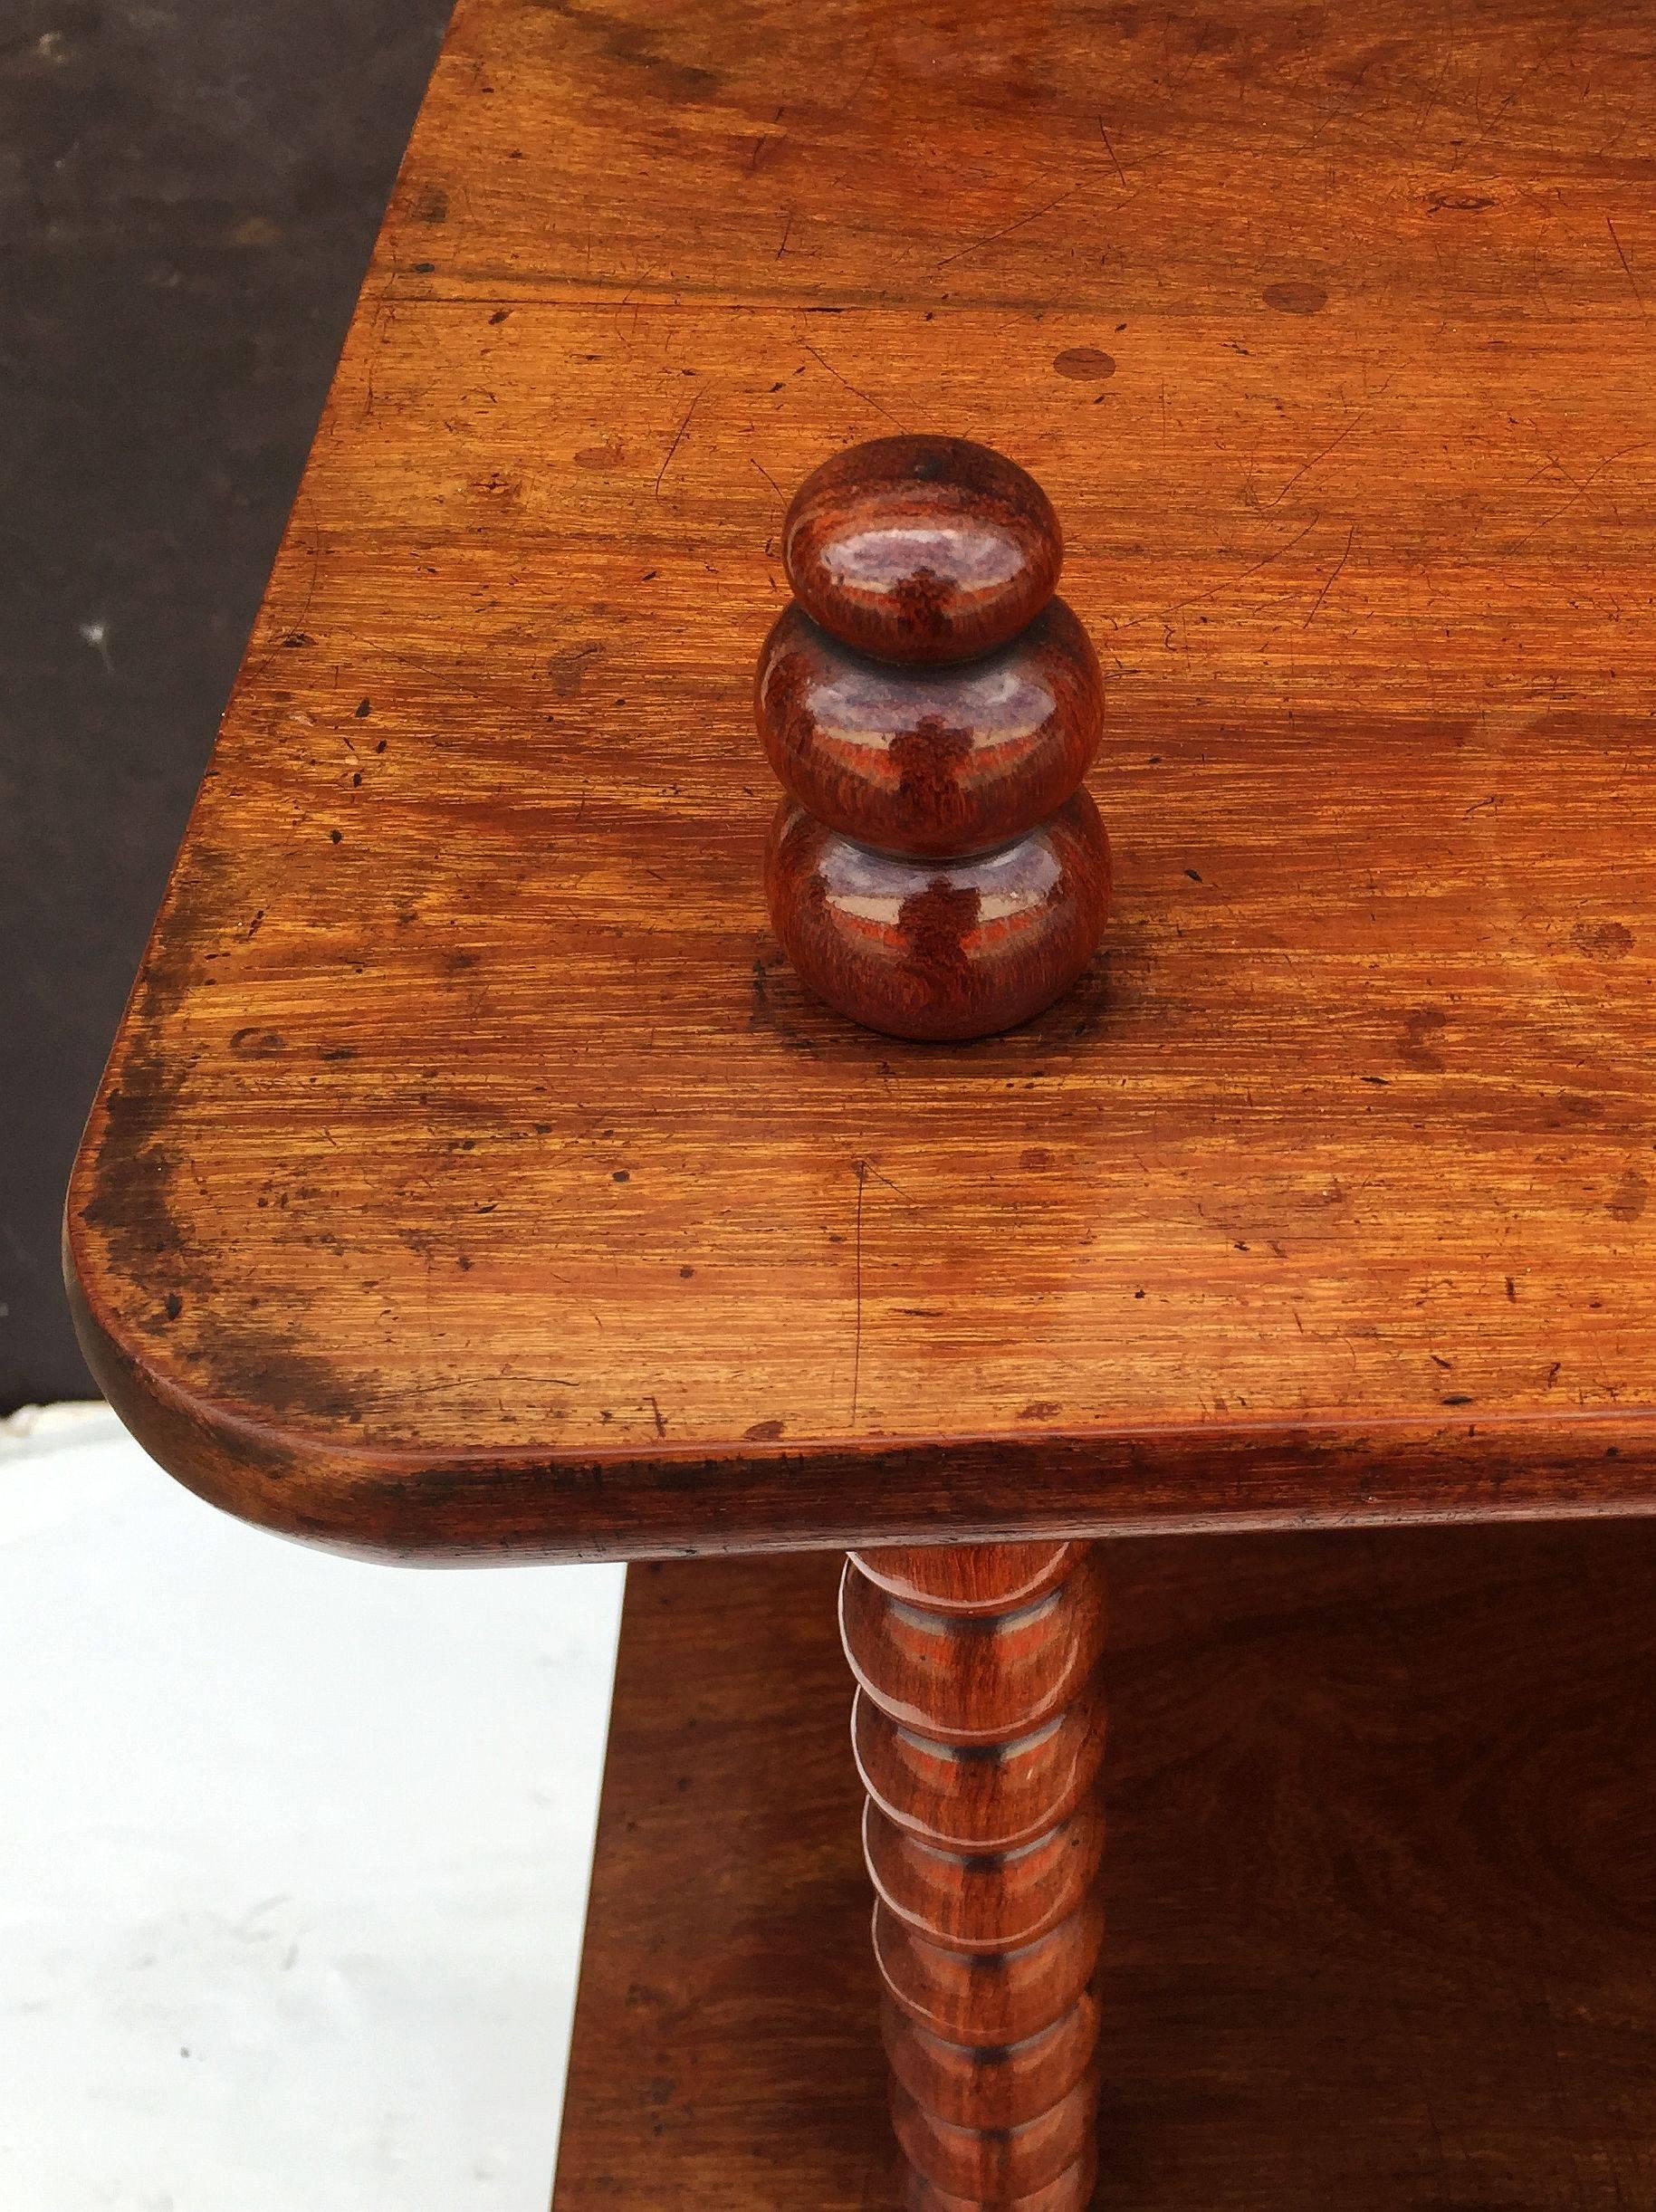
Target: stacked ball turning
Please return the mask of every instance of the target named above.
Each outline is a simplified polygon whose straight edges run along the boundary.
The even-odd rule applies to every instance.
[[[768,840],[765,886],[773,924],[801,980],[836,1010],[878,1030],[917,1039],[964,1039],[1004,1029],[1051,1003],[1085,969],[1101,937],[1111,889],[1108,840],[1082,780],[1101,739],[1103,696],[1098,664],[1082,624],[1054,591],[1062,560],[1062,536],[1049,502],[1028,474],[1000,455],[963,439],[904,435],[836,455],[801,484],[784,522],[783,559],[796,600],[776,623],[761,655],[755,702],[761,739],[786,793]]]

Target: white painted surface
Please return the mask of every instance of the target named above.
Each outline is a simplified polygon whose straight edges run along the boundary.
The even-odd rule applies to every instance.
[[[150,1463],[100,1407],[0,1423],[0,2207],[17,2212],[546,2212],[622,1592],[619,1567],[422,1573],[341,1562],[244,1528],[190,1498]]]

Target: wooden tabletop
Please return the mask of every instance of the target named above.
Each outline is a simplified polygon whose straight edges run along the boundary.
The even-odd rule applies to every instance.
[[[1649,1508],[1656,1499],[1656,72],[1647,12],[1623,0],[1358,0],[1344,9],[1179,5],[571,5],[463,0],[388,216],[267,599],[80,1159],[67,1222],[86,1338],[101,1383],[162,1462],[208,1496],[284,1529],[375,1549],[627,1555],[891,1537]],[[750,721],[753,658],[784,594],[775,537],[786,494],[827,454],[895,426],[981,438],[1035,471],[1067,525],[1065,593],[1094,631],[1109,680],[1106,740],[1091,784],[1115,842],[1119,887],[1104,956],[1075,994],[1018,1032],[971,1046],[909,1047],[858,1031],[803,997],[763,921],[760,850],[774,797]]]

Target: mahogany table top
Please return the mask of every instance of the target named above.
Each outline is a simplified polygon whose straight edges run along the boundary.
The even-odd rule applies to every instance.
[[[67,1210],[75,1291],[98,1375],[140,1438],[184,1480],[249,1516],[330,1542],[416,1553],[633,1554],[934,1535],[1648,1509],[1656,1499],[1656,900],[1648,814],[1656,756],[1656,73],[1645,12],[1617,0],[1356,0],[1354,5],[782,5],[462,0],[380,241],[263,612],[90,1126]],[[1067,525],[1066,594],[1095,635],[1109,684],[1106,738],[1090,784],[1115,841],[1117,899],[1102,958],[1075,994],[1020,1030],[972,1046],[896,1045],[808,1001],[765,927],[759,859],[773,793],[750,718],[754,656],[785,595],[774,539],[788,493],[828,453],[897,425],[979,437],[1033,470]]]

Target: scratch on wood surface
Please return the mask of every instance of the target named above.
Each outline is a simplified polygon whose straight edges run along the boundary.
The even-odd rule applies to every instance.
[[[1000,229],[971,242],[952,254],[946,255],[935,264],[939,270],[959,260],[1024,228],[1065,203],[1083,188],[1082,183],[1077,183],[1065,192],[1023,216]]]
[[[1137,627],[1148,620],[1157,620],[1165,625],[1186,608],[1209,601],[1232,583],[1239,585],[1290,553],[1317,525],[1321,518],[1319,510],[1291,539],[1247,568],[1235,578],[1223,578],[1209,588],[1175,603],[1156,616],[1137,616],[1115,627],[1124,630]]]
[[[766,149],[775,139],[787,135],[768,129],[761,133],[754,140],[746,166],[749,175],[756,173],[761,163]],[[773,124],[780,121],[786,109],[779,106],[773,118]]]
[[[900,430],[904,428],[903,424],[873,397],[849,382],[814,346],[805,342],[802,349],[813,357],[823,369],[847,390]]]
[[[1508,551],[1514,551],[1541,535],[1584,497],[1598,479],[1617,462],[1630,454],[1643,450],[1651,444],[1651,440],[1637,440],[1619,448],[1603,459],[1578,483],[1573,494],[1547,514],[1530,531],[1513,541]]]
[[[1523,72],[1498,104],[1482,129],[1469,140],[1457,146],[1449,168],[1455,170],[1491,136],[1514,103],[1536,76],[1546,69],[1568,42],[1567,36],[1555,41],[1531,66]]]
[[[911,1207],[914,1202],[910,1193],[900,1184],[878,1170],[871,1162],[866,1160],[860,1164],[865,1177],[871,1176],[890,1190]]]
[[[664,477],[688,430],[690,423],[707,387],[697,391],[681,423],[657,473],[654,487],[656,494],[659,496]]]
[[[1349,559],[1354,536],[1354,519],[1348,530],[1348,533],[1345,547],[1334,569],[1321,588],[1301,627],[1309,628]]]
[[[749,455],[750,465],[758,472],[772,491],[780,505],[785,509],[788,503],[774,479],[754,456]]]
[[[1100,137],[1109,155],[1123,187],[1126,187],[1126,176],[1101,115],[1097,120],[1097,126]]]
[[[373,416],[376,403],[375,377],[382,347],[392,328],[396,319],[393,295],[397,275],[396,262],[393,256],[391,287],[377,305],[370,324],[361,417],[364,422]]]
[[[1607,214],[1606,218],[1607,228],[1642,316],[1648,316],[1648,310],[1627,255],[1617,233],[1613,220]]]
[[[1335,451],[1354,431],[1370,410],[1365,407],[1359,410],[1333,440],[1311,457],[1292,474],[1274,498],[1268,503],[1269,509],[1277,506],[1301,478]]]
[[[273,620],[271,627],[273,643],[256,665],[261,673],[291,644],[310,645],[312,641],[306,628],[323,559],[322,531],[321,523],[311,515],[302,526],[299,503],[306,497],[302,488],[295,502],[291,526],[292,541],[297,547],[302,527],[310,532],[308,571],[303,599],[297,618],[287,622]],[[274,575],[266,599],[267,611],[276,585]],[[279,555],[278,572],[282,565]]]

